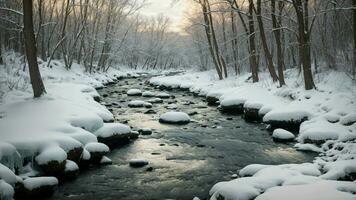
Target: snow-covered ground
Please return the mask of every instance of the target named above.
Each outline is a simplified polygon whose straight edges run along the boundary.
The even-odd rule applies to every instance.
[[[241,178],[216,184],[210,191],[211,199],[247,200],[256,198],[260,200],[275,199],[284,199],[288,198],[321,200],[330,199],[355,199],[356,182],[351,182],[356,179],[356,84],[343,72],[327,71],[315,75],[317,90],[305,91],[303,87],[303,79],[297,70],[286,70],[286,78],[287,86],[279,87],[277,83],[271,82],[268,73],[260,73],[260,83],[251,83],[248,74],[219,81],[214,71],[187,73],[182,75],[153,77],[150,81],[151,84],[173,88],[187,89],[202,96],[206,96],[208,101],[219,104],[222,110],[239,110],[246,114],[252,110],[256,110],[256,115],[273,129],[282,128],[274,132],[275,138],[294,139],[292,134],[282,129],[289,129],[296,134],[296,148],[300,150],[315,151],[320,153],[313,163],[274,166],[256,165],[251,165],[239,171]]]
[[[100,96],[94,88],[103,87],[106,83],[110,83],[121,77],[125,77],[129,75],[136,75],[136,72],[125,72],[112,68],[106,73],[86,73],[81,65],[74,64],[71,70],[66,70],[63,64],[59,61],[52,61],[49,69],[46,62],[40,62],[40,69],[45,85],[47,94],[40,98],[34,100],[27,70],[23,71],[21,63],[22,58],[14,54],[8,54],[5,58],[5,65],[0,66],[0,164],[0,199],[13,199],[15,182],[22,182],[28,190],[42,184],[44,179],[29,179],[29,177],[47,175],[54,163],[57,168],[63,168],[66,172],[77,170],[79,160],[69,161],[77,151],[79,159],[88,160],[93,159],[93,155],[107,163],[109,159],[102,156],[110,150],[107,146],[98,142],[97,137],[108,137],[119,134],[125,134],[131,131],[130,127],[121,124],[111,123],[114,119],[112,114],[103,106],[93,99]],[[57,179],[53,178],[51,184],[57,184]]]

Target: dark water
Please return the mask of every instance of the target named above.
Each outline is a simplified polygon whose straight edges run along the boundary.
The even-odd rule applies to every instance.
[[[113,165],[90,169],[82,172],[78,179],[73,182],[68,182],[61,185],[52,199],[95,200],[118,199],[122,200],[161,199],[192,199],[195,195],[203,199],[208,197],[209,190],[216,182],[230,180],[232,174],[236,174],[238,170],[247,165],[253,163],[267,164],[296,163],[311,161],[315,154],[306,154],[293,149],[292,144],[288,145],[273,142],[269,132],[265,130],[265,125],[247,123],[238,116],[229,116],[222,114],[214,107],[207,107],[203,98],[194,97],[186,92],[178,91],[169,91],[168,93],[175,95],[176,99],[166,99],[163,104],[154,104],[153,108],[158,114],[143,114],[149,109],[143,108],[128,108],[127,103],[134,99],[150,99],[143,97],[127,97],[125,93],[129,88],[135,88],[157,92],[158,90],[144,84],[144,80],[138,79],[127,79],[100,91],[101,94],[110,95],[103,100],[107,103],[118,103],[121,107],[115,105],[108,107],[113,109],[116,121],[123,122],[127,120],[129,125],[135,129],[144,128],[151,128],[155,132],[149,136],[141,136],[138,140],[119,149],[113,150],[109,157],[113,160]],[[177,110],[189,113],[195,111],[199,113],[191,117],[194,121],[187,125],[179,126],[163,125],[158,122],[159,115],[169,110]],[[149,166],[141,168],[129,168],[128,161],[133,158],[143,158],[149,160]],[[188,100],[195,104],[184,105]],[[147,167],[152,167],[154,171],[147,171]]]

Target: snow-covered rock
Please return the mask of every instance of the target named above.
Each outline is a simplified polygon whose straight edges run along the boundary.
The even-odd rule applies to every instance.
[[[127,91],[127,95],[130,96],[141,96],[142,95],[142,91],[138,89],[131,89]]]
[[[169,98],[172,96],[170,94],[163,92],[156,94],[156,97],[163,99]]]
[[[319,177],[324,179],[335,180],[349,180],[353,181],[356,180],[356,160],[338,160],[340,161],[329,162],[324,164],[323,169],[323,170],[327,172]]]
[[[273,132],[272,136],[274,140],[274,141],[281,142],[289,142],[294,140],[295,136],[294,134],[290,132],[283,129],[275,129]]]
[[[163,103],[163,100],[160,98],[152,98],[154,99],[150,99],[146,102],[153,103]]]
[[[131,129],[129,126],[119,123],[105,123],[101,128],[97,130],[94,134],[98,137],[106,138],[109,137],[116,135],[128,134],[131,133]]]
[[[12,171],[8,168],[0,163],[0,180],[4,180],[7,183],[13,186],[15,185],[16,181],[17,181],[16,176],[13,171]]]
[[[14,188],[9,184],[3,180],[0,179],[0,199],[3,200],[12,200],[14,195]]]
[[[190,118],[189,115],[183,112],[168,112],[161,115],[159,120],[161,123],[178,124],[186,124],[190,122]]]
[[[141,100],[133,100],[129,102],[128,105],[129,107],[133,108],[137,108],[144,107],[146,102]]]
[[[154,97],[155,95],[156,94],[150,91],[146,91],[142,93],[142,96],[145,97]]]

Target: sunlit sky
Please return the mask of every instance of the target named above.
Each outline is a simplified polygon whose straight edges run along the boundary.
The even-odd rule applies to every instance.
[[[181,0],[177,1],[171,0],[146,0],[147,4],[141,11],[142,15],[153,16],[157,16],[162,14],[165,16],[169,17],[171,24],[170,31],[179,32],[181,32],[181,26],[184,20],[184,14],[185,10],[189,8],[189,0]]]

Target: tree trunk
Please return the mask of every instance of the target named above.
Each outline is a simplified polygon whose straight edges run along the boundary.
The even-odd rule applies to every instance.
[[[230,12],[231,20],[231,27],[233,39],[231,41],[232,45],[233,57],[232,55],[234,63],[235,75],[240,74],[240,67],[238,63],[239,62],[238,53],[238,48],[237,31],[235,19],[235,16],[233,12],[233,11]],[[233,7],[233,5],[230,6]]]
[[[249,9],[248,18],[249,36],[249,44],[250,56],[249,58],[251,71],[252,73],[252,79],[254,83],[259,81],[258,72],[258,67],[256,54],[255,37],[254,21],[253,16],[253,9],[254,5],[253,4],[253,0],[249,0]]]
[[[353,66],[352,71],[353,79],[356,79],[356,0],[353,0],[352,4],[353,6],[353,37],[354,41],[353,54]]]
[[[264,28],[262,17],[261,0],[257,0],[257,8],[256,12],[257,22],[258,23],[261,40],[265,56],[267,62],[267,66],[270,74],[272,78],[273,82],[277,81],[278,79],[276,72],[274,68],[273,60],[272,55],[270,51],[268,46]]]
[[[281,31],[282,21],[277,21],[276,13],[275,0],[271,0],[272,19],[273,31],[275,37],[277,50],[277,57],[278,71],[278,75],[279,81],[281,88],[284,84],[285,86],[284,72],[285,66],[283,49],[282,48],[281,35]],[[279,1],[278,3],[279,11],[279,15],[281,16],[283,8],[283,2]]]
[[[305,88],[306,90],[310,90],[315,88],[311,67],[311,55],[310,38],[310,34],[308,18],[309,18],[308,11],[308,0],[293,0],[293,5],[295,9],[297,17],[298,27],[298,37],[300,60],[302,66],[304,78]]]
[[[37,59],[37,53],[35,37],[33,26],[33,1],[31,0],[23,0],[23,11],[24,31],[25,43],[26,55],[29,66],[29,70],[31,82],[35,98],[39,97],[45,93],[45,89],[41,76],[38,66]]]

